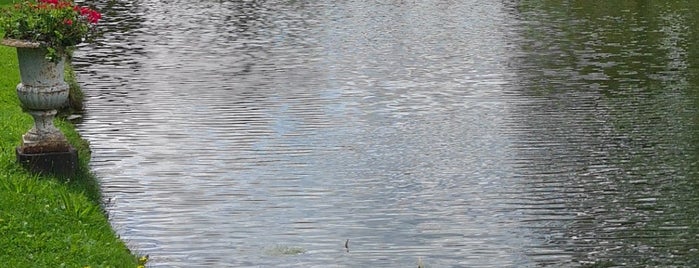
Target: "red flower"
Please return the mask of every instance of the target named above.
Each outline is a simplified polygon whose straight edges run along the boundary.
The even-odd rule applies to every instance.
[[[66,19],[62,22],[64,22],[64,24],[69,25],[69,26],[73,24],[73,21],[70,19]]]
[[[66,1],[61,1],[63,2],[58,2],[56,5],[57,8],[61,8],[72,7],[72,4],[71,3]],[[55,0],[57,1],[59,0]]]
[[[90,7],[83,7],[75,6],[74,9],[79,12],[81,16],[83,16],[87,18],[88,22],[95,24],[101,19],[101,14],[98,12],[89,8]]]
[[[101,14],[98,12],[94,10],[90,10],[92,11],[88,14],[88,19],[90,23],[96,24],[101,18]]]
[[[55,4],[53,5],[58,4],[59,0],[39,0],[40,3]]]

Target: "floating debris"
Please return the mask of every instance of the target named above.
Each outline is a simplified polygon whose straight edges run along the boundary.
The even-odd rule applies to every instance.
[[[296,247],[283,245],[276,245],[272,247],[265,250],[266,255],[281,257],[282,256],[287,256],[298,255],[302,254],[306,252],[306,249],[300,247]]]

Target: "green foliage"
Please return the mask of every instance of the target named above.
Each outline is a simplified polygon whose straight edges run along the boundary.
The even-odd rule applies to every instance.
[[[83,103],[84,95],[82,91],[76,80],[76,76],[71,62],[70,53],[68,53],[69,55],[65,65],[65,79],[69,87],[69,103],[68,108],[66,112],[71,113],[82,111],[84,108]]]
[[[9,38],[36,42],[40,43],[48,48],[47,58],[57,60],[56,56],[65,54],[65,49],[81,43],[94,33],[94,26],[101,16],[98,12],[85,7],[75,6],[72,1],[64,0],[40,0],[38,1],[23,1],[4,8],[0,13],[0,29],[5,32],[4,38]]]

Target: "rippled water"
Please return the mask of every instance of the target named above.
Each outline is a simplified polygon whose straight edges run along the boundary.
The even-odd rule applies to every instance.
[[[420,259],[427,267],[528,267],[699,266],[699,213],[697,152],[698,92],[696,7],[691,4],[622,1],[594,5],[576,2],[408,0],[349,1],[259,0],[242,1],[112,0],[95,2],[105,13],[105,32],[99,43],[79,49],[74,60],[87,97],[85,119],[78,127],[93,147],[92,167],[100,178],[114,228],[136,252],[150,255],[152,267],[415,267]]]

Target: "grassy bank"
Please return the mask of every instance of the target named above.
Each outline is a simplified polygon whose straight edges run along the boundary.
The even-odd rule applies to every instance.
[[[114,233],[100,205],[100,196],[96,178],[88,170],[89,148],[86,142],[80,138],[71,124],[57,119],[56,124],[68,137],[70,141],[79,151],[80,163],[77,175],[69,178],[60,178],[49,176],[37,176],[28,173],[16,163],[14,148],[20,144],[21,137],[33,124],[32,118],[21,110],[14,88],[19,82],[15,49],[7,47],[0,46],[0,250],[0,262],[3,267],[135,267],[139,265],[137,259]],[[7,0],[0,0],[0,3],[12,2]]]

